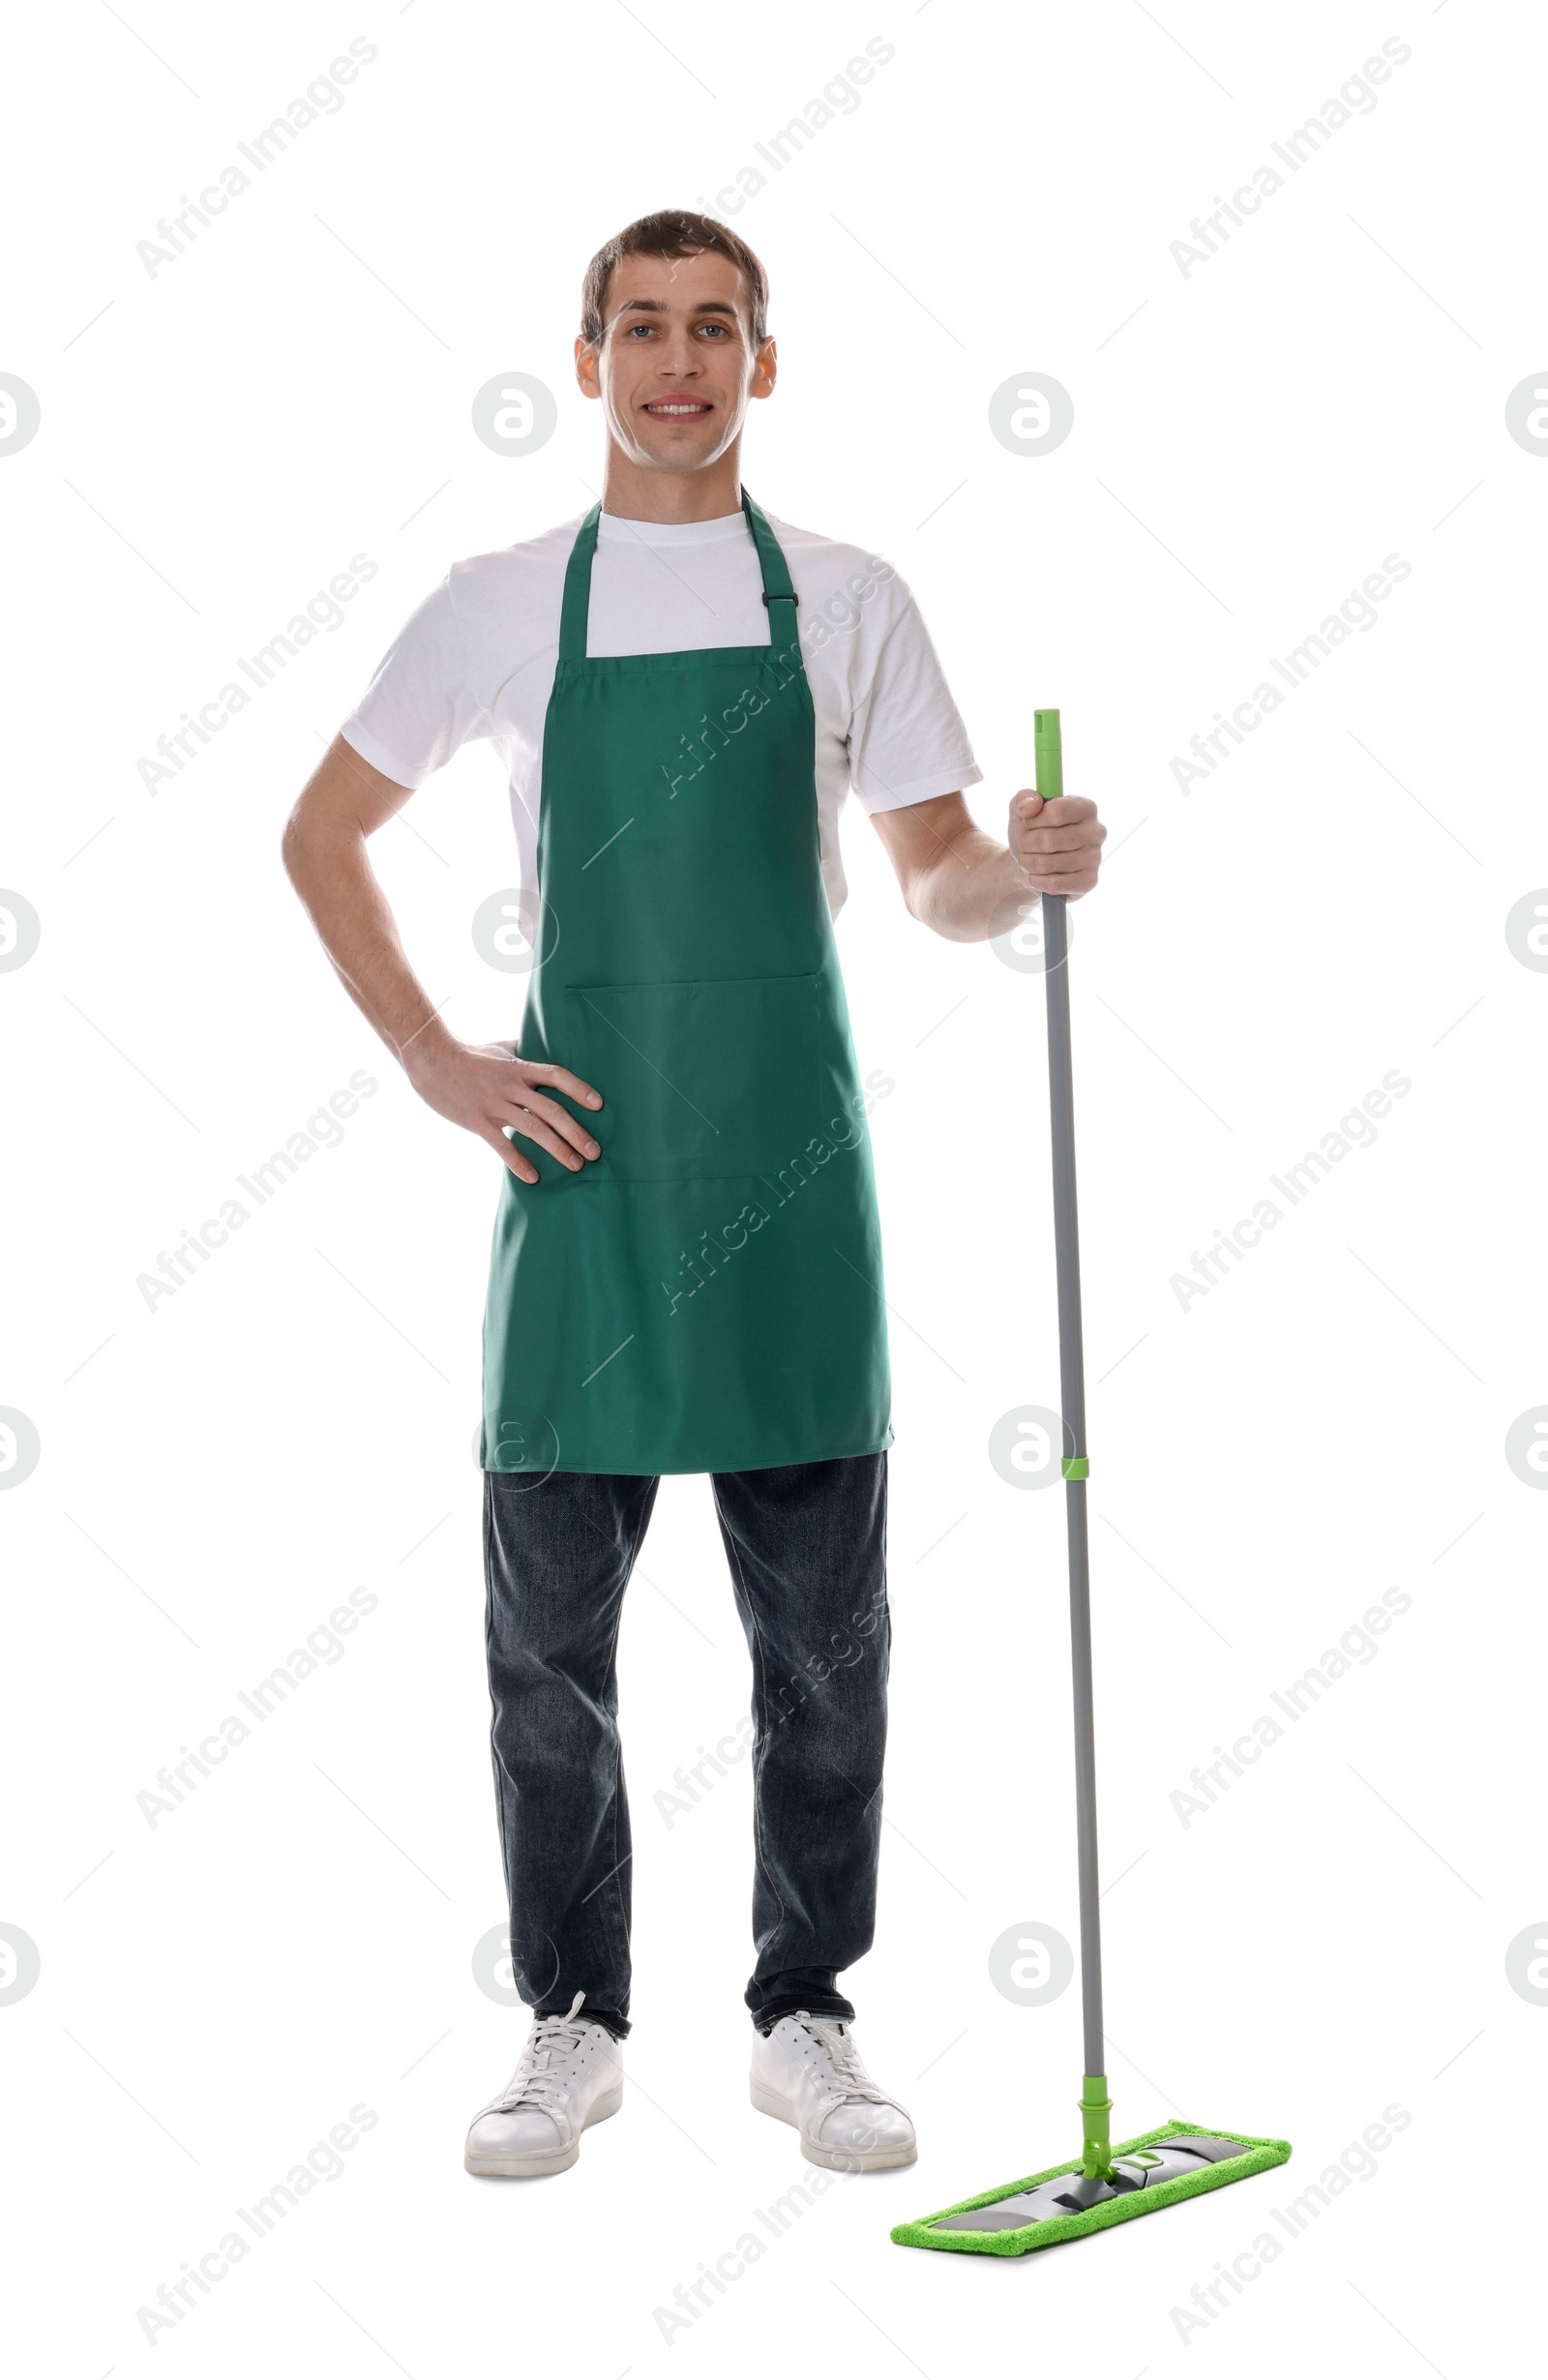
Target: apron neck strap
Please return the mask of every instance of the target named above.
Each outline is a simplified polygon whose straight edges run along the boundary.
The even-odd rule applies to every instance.
[[[797,603],[783,551],[762,511],[743,488],[742,509],[759,556],[769,618],[771,647],[799,655]],[[562,603],[559,646],[559,661],[582,661],[586,656],[591,572],[602,508],[599,501],[582,520],[567,567]]]
[[[763,599],[769,614],[771,646],[799,660],[798,605],[783,551],[763,512],[743,487],[742,505],[758,551],[763,582]]]
[[[601,505],[599,500],[584,517],[577,536],[567,567],[562,601],[559,650],[560,662],[584,660],[586,652],[591,566],[597,541]]]

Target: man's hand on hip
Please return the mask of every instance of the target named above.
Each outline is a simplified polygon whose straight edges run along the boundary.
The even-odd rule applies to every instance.
[[[509,1131],[542,1148],[576,1173],[602,1152],[585,1126],[550,1093],[558,1090],[583,1107],[601,1107],[601,1094],[560,1065],[521,1060],[514,1040],[478,1046],[460,1043],[442,1031],[417,1051],[412,1042],[402,1052],[403,1066],[415,1090],[434,1111],[488,1142],[518,1179],[530,1184],[539,1178],[535,1166],[508,1136]]]

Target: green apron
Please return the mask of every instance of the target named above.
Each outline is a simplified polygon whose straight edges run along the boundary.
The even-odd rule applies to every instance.
[[[761,568],[771,642],[676,653],[586,658],[590,580],[600,505],[583,521],[567,567],[555,680],[546,718],[539,835],[540,931],[519,1047],[523,1059],[560,1063],[603,1094],[597,1112],[567,1100],[604,1152],[576,1175],[527,1141],[538,1182],[505,1175],[496,1218],[484,1328],[483,1467],[499,1472],[697,1473],[768,1467],[880,1451],[892,1439],[880,1243],[869,1137],[819,854],[813,702],[800,653],[796,603],[783,553],[759,507],[742,494]]]

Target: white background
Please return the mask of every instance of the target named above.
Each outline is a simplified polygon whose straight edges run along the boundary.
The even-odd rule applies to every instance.
[[[1,880],[33,905],[41,946],[0,982],[12,1123],[1,1403],[42,1437],[31,1476],[3,1498],[9,1827],[0,1918],[37,1945],[41,1976],[3,2007],[13,2361],[63,2380],[138,2369],[947,2374],[1076,2362],[1124,2380],[1185,2357],[1224,2374],[1496,2369],[1538,2327],[1528,2227],[1547,2014],[1506,1980],[1507,1946],[1545,1934],[1539,1776],[1542,1503],[1505,1464],[1504,1436],[1548,1396],[1541,1341],[1540,973],[1507,947],[1506,914],[1545,880],[1536,721],[1546,464],[1505,433],[1507,393],[1545,365],[1538,225],[1543,31],[1528,9],[65,5],[13,26],[9,301],[1,361],[39,393],[42,428],[0,461],[12,688]],[[888,556],[935,633],[987,782],[986,821],[1030,775],[1033,704],[1062,708],[1069,789],[1096,795],[1113,833],[1103,885],[1075,914],[1075,1016],[1115,2137],[1176,2116],[1286,2136],[1290,2167],[1161,2216],[1014,2264],[892,2246],[896,2222],[1071,2154],[1081,2065],[1078,1997],[1012,2005],[988,1972],[990,1946],[1032,1921],[1075,1934],[1062,1525],[1057,1494],[1015,1493],[986,1459],[1011,1408],[1057,1403],[1041,997],[989,950],[934,941],[905,915],[880,848],[852,809],[841,939],[861,1065],[896,1086],[873,1116],[893,1310],[896,1638],[880,1925],[850,1978],[872,2069],[913,2110],[917,2166],[842,2182],[681,2332],[654,2313],[811,2168],[746,2101],[750,1780],[745,1763],[670,1830],[652,1805],[698,1746],[729,1732],[749,1680],[701,1480],[664,1486],[623,1632],[622,1699],[637,1835],[635,2028],[624,2113],[548,2184],[471,2182],[461,2169],[472,2111],[505,2079],[525,2031],[477,1986],[501,1890],[486,1736],[476,1422],[479,1317],[496,1188],[491,1154],[430,1116],[333,979],[278,858],[283,818],[402,619],[454,557],[521,538],[581,508],[599,484],[599,417],[572,391],[577,294],[587,258],[637,213],[712,196],[875,34],[897,52],[737,226],[764,256],[783,376],[755,413],[747,484],[779,514]],[[513,880],[497,763],[461,756],[373,848],[410,953],[470,1038],[514,1029],[523,980],[475,953],[472,913]],[[149,1312],[134,1283],[360,1066],[381,1085],[347,1128],[172,1297]],[[254,1737],[153,1830],[135,1799],[355,1586],[378,1608]],[[380,50],[317,124],[174,262],[148,277],[134,252],[357,34]],[[1383,562],[1413,565],[1370,631],[1352,636],[1206,783],[1179,791],[1170,763]],[[135,766],[358,551],[376,578],[171,784],[147,794]],[[342,2169],[148,2347],[136,2316],[359,2101],[378,2120]],[[1222,1283],[1183,1310],[1169,1282],[1392,1069],[1413,1090]],[[1383,41],[1414,54],[1282,191],[1186,277],[1170,254]],[[1336,1685],[1203,1816],[1169,1799],[1391,1587],[1413,1598]],[[1412,2121],[1203,2329],[1172,2315],[1393,2103]],[[475,439],[472,396],[493,373],[525,372],[555,392],[559,423],[540,452],[513,460]],[[991,435],[989,400],[1035,370],[1068,389],[1075,426],[1057,452],[1010,453]]]

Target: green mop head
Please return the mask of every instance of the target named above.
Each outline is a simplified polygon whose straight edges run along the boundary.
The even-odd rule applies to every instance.
[[[1088,2177],[1080,2158],[970,2198],[917,2221],[897,2225],[889,2236],[898,2245],[968,2253],[1014,2256],[1073,2240],[1248,2177],[1286,2161],[1292,2154],[1289,2142],[1242,2133],[1212,2134],[1176,2120],[1115,2150],[1107,2177]]]

